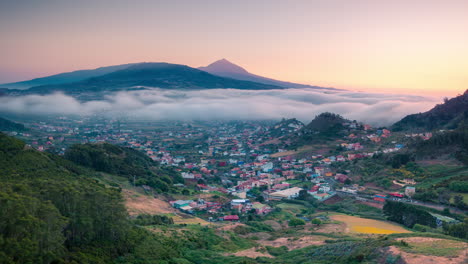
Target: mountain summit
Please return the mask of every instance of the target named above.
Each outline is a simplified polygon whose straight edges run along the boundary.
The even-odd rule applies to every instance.
[[[248,71],[241,67],[223,58],[223,59],[216,61],[205,67],[199,67],[198,69],[214,74],[217,73],[230,73],[245,74],[249,75],[250,74]]]
[[[295,83],[282,81],[277,80],[256,75],[249,72],[243,68],[223,58],[223,59],[214,62],[205,67],[199,67],[198,69],[218,76],[247,81],[249,81],[271,85],[279,86],[285,88],[308,88],[330,90],[336,90],[338,89],[321,87]]]

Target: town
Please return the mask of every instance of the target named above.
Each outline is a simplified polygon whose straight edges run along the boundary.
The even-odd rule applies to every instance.
[[[410,201],[416,191],[414,179],[401,179],[393,182],[402,188],[397,192],[384,191],[371,185],[359,183],[357,175],[340,165],[367,158],[384,153],[397,152],[404,148],[405,139],[418,137],[424,140],[431,138],[432,133],[407,134],[395,136],[391,131],[385,128],[373,128],[367,124],[362,124],[355,121],[343,123],[344,128],[348,131],[347,135],[319,148],[292,150],[288,148],[288,135],[297,133],[304,127],[303,123],[295,119],[284,119],[280,122],[270,121],[229,121],[155,122],[135,121],[89,117],[83,118],[59,117],[37,122],[25,123],[29,130],[25,132],[9,132],[13,135],[22,138],[32,147],[40,151],[48,151],[63,155],[68,147],[74,144],[95,143],[106,142],[135,149],[144,153],[162,166],[172,167],[179,171],[184,180],[183,184],[177,183],[177,187],[184,188],[189,193],[217,193],[231,198],[222,203],[218,201],[206,201],[202,199],[174,200],[169,203],[185,214],[193,214],[211,221],[237,221],[240,214],[253,213],[259,216],[265,215],[274,210],[274,201],[285,199],[293,199],[306,194],[311,196],[321,203],[336,196],[351,195],[380,208],[387,198],[406,198]],[[152,187],[143,186],[147,191]]]

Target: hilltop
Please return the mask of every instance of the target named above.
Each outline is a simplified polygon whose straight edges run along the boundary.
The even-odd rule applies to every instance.
[[[325,112],[318,115],[308,124],[294,134],[289,137],[289,139],[294,147],[317,143],[325,141],[335,140],[341,138],[346,135],[348,131],[345,124],[353,123],[349,120],[348,120],[337,114]]]

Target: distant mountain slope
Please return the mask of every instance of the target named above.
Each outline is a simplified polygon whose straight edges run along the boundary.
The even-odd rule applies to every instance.
[[[393,125],[392,129],[396,131],[412,129],[421,130],[448,129],[452,129],[457,128],[462,121],[468,122],[468,89],[464,94],[451,99],[447,100],[442,104],[437,105],[432,109],[427,112],[423,113],[408,115]]]
[[[0,117],[0,131],[23,131],[27,128],[24,127],[24,125],[14,122],[4,118]]]
[[[45,77],[37,78],[31,80],[4,84],[0,84],[0,87],[4,88],[17,89],[27,89],[36,86],[48,85],[52,85],[76,82],[81,81],[86,79],[103,75],[120,70],[127,68],[135,64],[123,64],[121,65],[109,66],[86,70],[79,70],[71,72],[62,73]]]
[[[33,93],[44,94],[57,91],[61,91],[72,94],[77,93],[127,90],[137,86],[142,86],[169,89],[174,89],[178,88],[185,89],[207,89],[224,88],[247,89],[259,90],[270,89],[282,89],[278,86],[238,80],[216,76],[200,70],[183,65],[164,63],[140,63],[121,70],[97,77],[90,78],[82,81],[68,84],[39,86],[32,87],[24,93]]]
[[[225,59],[221,59],[205,67],[199,67],[199,69],[218,76],[226,77],[240,80],[251,81],[271,85],[279,86],[285,88],[309,88],[320,89],[333,90],[337,90],[339,89],[321,87],[282,81],[277,80],[264,77],[250,73],[243,68],[237,65],[232,63]]]

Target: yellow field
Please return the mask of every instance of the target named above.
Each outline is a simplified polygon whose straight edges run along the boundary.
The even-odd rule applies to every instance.
[[[403,233],[411,233],[411,232],[395,224],[390,223],[382,221],[362,218],[353,216],[345,215],[334,215],[330,217],[334,220],[342,222],[347,225],[346,231],[349,232],[369,234],[382,234]]]

